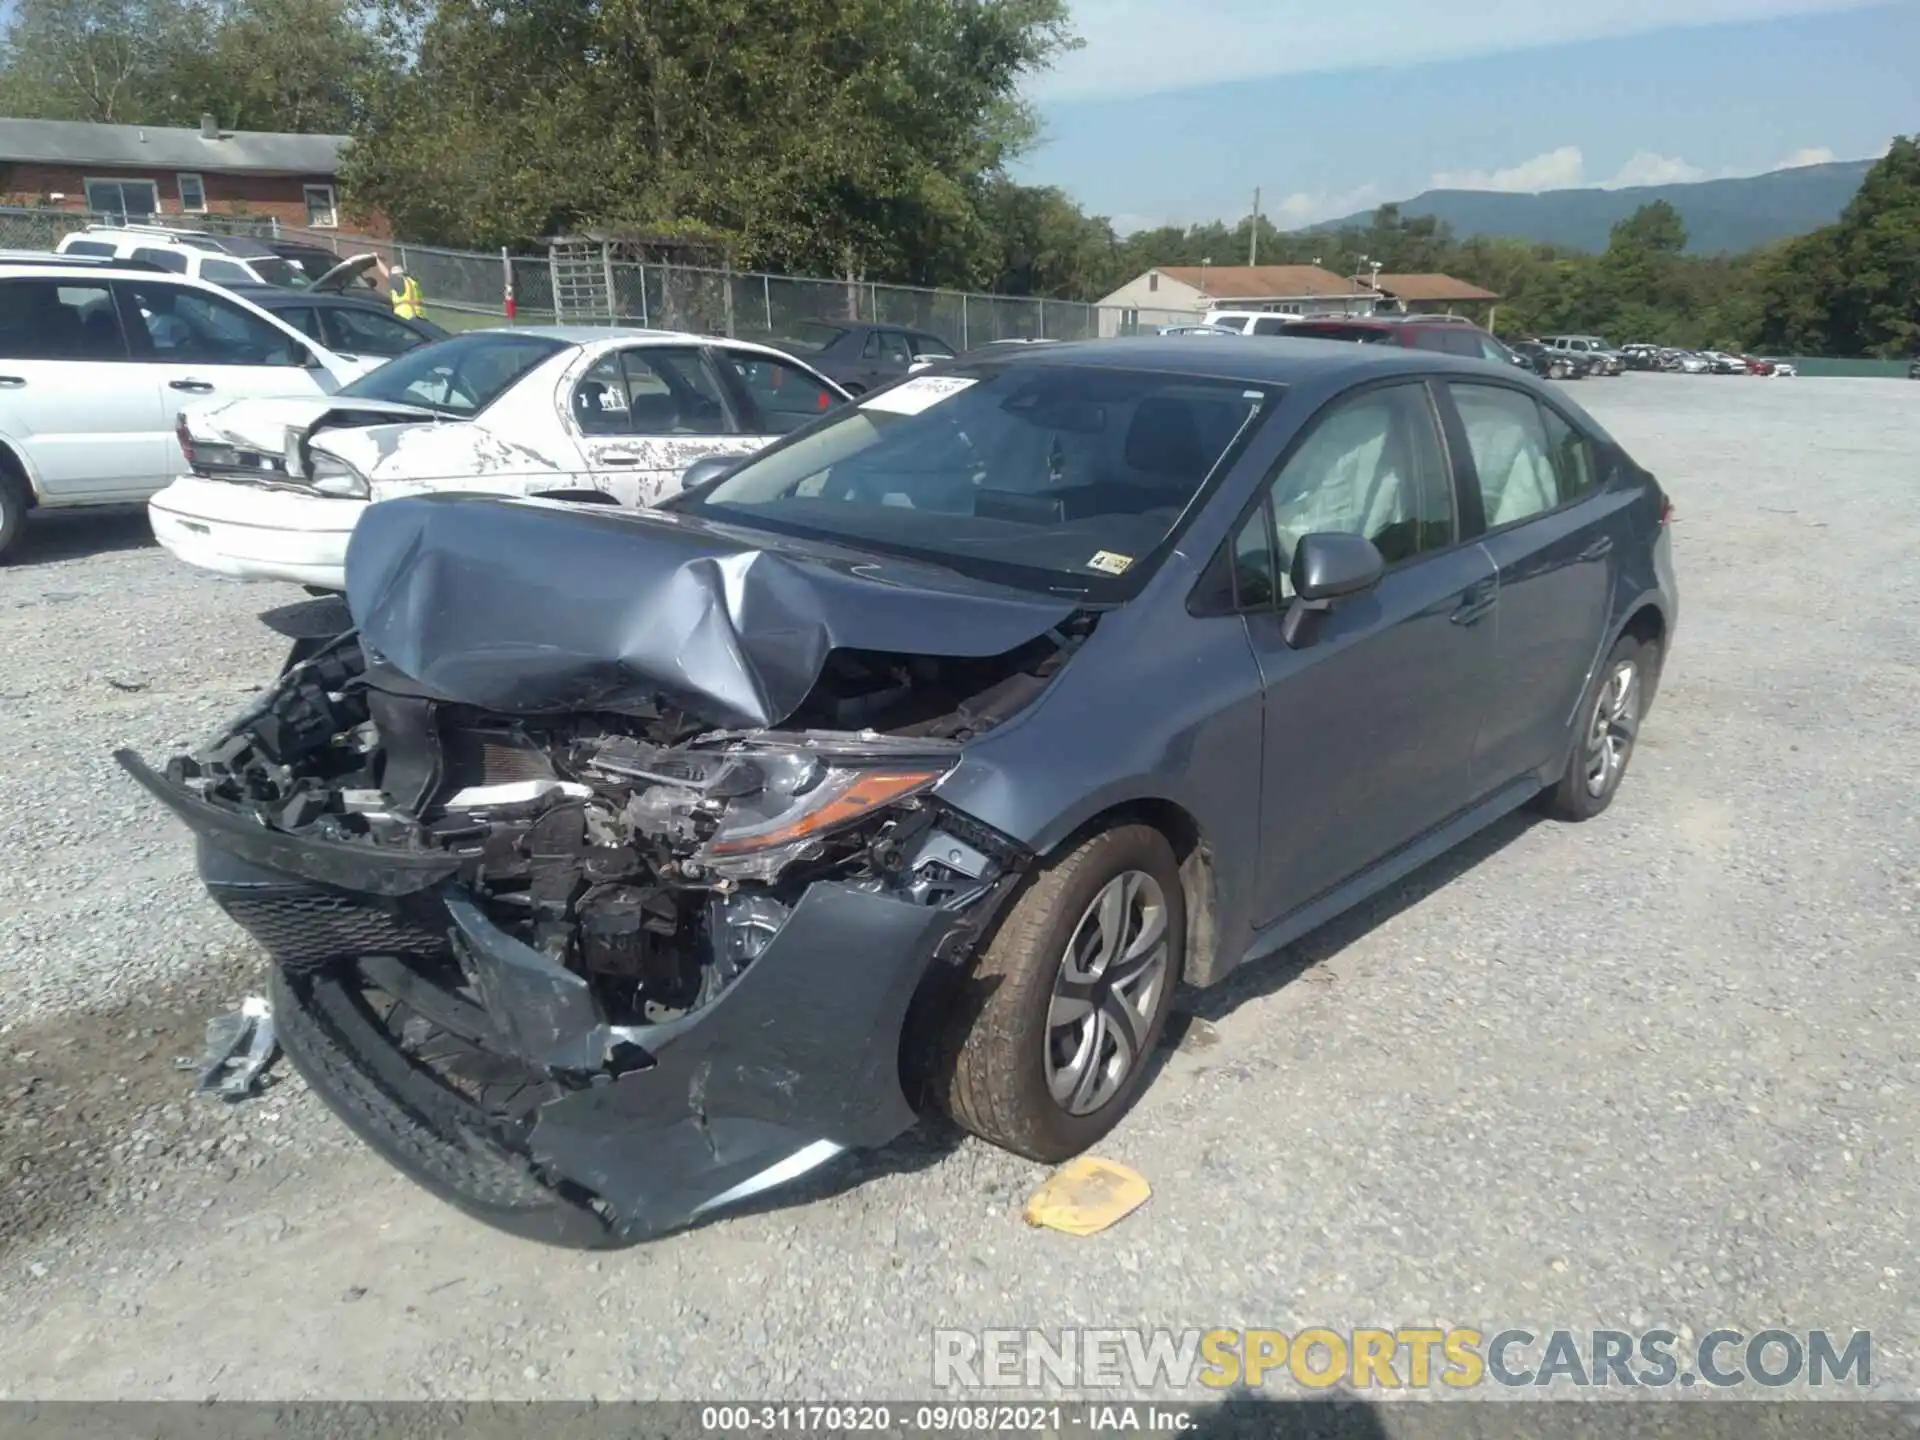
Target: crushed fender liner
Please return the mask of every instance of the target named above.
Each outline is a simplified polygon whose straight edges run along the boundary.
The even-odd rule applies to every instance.
[[[528,714],[573,710],[650,711],[664,703],[718,727],[778,725],[813,691],[833,650],[980,658],[1004,654],[1063,625],[1076,611],[1074,603],[977,582],[944,569],[743,531],[672,513],[442,495],[390,500],[369,508],[356,527],[345,561],[349,602],[364,644],[397,670],[448,699],[491,710]]]

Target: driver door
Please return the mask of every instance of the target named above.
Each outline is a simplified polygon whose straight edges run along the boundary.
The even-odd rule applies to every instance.
[[[593,486],[627,506],[647,506],[679,490],[683,471],[696,460],[717,454],[747,454],[761,447],[765,439],[748,431],[703,348],[692,346],[637,346],[602,354],[571,388],[569,421],[578,438]]]
[[[177,475],[184,463],[173,434],[176,415],[189,404],[256,397],[301,397],[333,393],[340,385],[326,369],[308,363],[311,353],[296,332],[217,294],[159,279],[113,281],[139,370],[158,400],[169,469]]]

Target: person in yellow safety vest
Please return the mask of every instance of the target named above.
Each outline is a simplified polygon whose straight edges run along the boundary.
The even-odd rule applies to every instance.
[[[421,289],[417,281],[405,271],[404,267],[396,265],[389,269],[387,277],[387,288],[394,313],[401,318],[415,319],[424,317]]]

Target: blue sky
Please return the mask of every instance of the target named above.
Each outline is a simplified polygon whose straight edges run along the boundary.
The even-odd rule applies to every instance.
[[[1273,223],[1287,229],[1440,186],[1518,190],[1652,183],[1757,173],[1791,164],[1879,155],[1895,133],[1920,133],[1920,0],[1281,0],[1073,0],[1074,23],[1087,44],[1028,87],[1045,123],[1043,140],[1017,167],[1022,180],[1058,185],[1123,229],[1246,216],[1256,184]]]

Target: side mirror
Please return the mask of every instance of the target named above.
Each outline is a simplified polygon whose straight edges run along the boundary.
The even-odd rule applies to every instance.
[[[1312,644],[1317,636],[1320,617],[1338,603],[1373,591],[1381,581],[1386,563],[1375,545],[1364,536],[1336,532],[1310,533],[1299,540],[1289,574],[1295,595],[1283,620],[1282,639],[1291,648],[1304,648]]]
[[[744,457],[733,455],[713,455],[700,458],[689,465],[683,472],[681,479],[681,490],[687,491],[716,480],[736,467]]]

